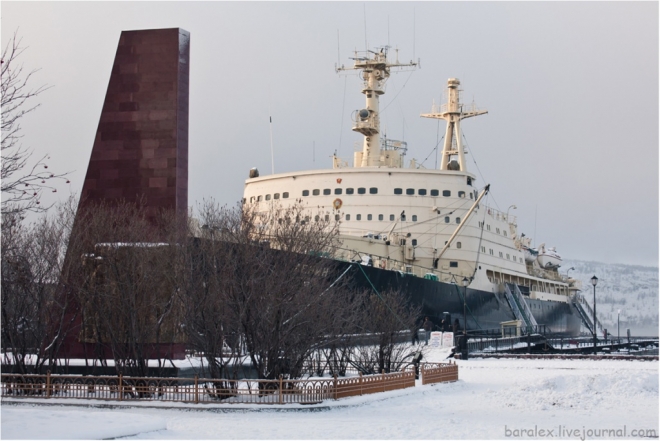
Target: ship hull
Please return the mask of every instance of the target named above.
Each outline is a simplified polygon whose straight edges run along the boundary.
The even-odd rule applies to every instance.
[[[389,290],[403,292],[412,303],[421,308],[422,317],[429,317],[438,328],[447,313],[451,315],[451,324],[458,318],[460,330],[464,325],[464,288],[455,284],[421,278],[394,271],[347,262],[339,262],[339,268],[342,272],[351,264],[354,268],[350,271],[351,283],[355,288],[379,292]],[[467,320],[467,330],[472,331],[499,330],[502,322],[516,320],[515,316],[504,294],[468,288],[466,292],[465,313]],[[581,321],[579,316],[570,303],[540,300],[524,297],[539,325],[545,326],[545,331],[557,335],[570,336],[579,335]]]

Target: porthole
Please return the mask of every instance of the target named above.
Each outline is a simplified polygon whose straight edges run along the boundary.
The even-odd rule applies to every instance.
[[[266,202],[267,201],[271,199],[271,195],[269,194],[268,193],[265,197]]]
[[[309,190],[303,190],[302,192],[302,196],[309,196]]]
[[[280,194],[279,193],[275,193],[273,196],[273,198],[277,200],[278,199],[280,198]]]
[[[397,195],[401,195],[403,192],[401,188],[395,188],[394,190],[394,194]]]
[[[417,215],[413,215],[412,217],[412,221],[415,222],[417,222]]]
[[[369,193],[372,194],[377,194],[378,192],[378,188],[374,187],[372,187],[369,189]]]
[[[361,220],[361,214],[357,214],[356,216],[356,220],[359,221]]]
[[[415,189],[411,188],[407,188],[409,189],[406,189],[406,194],[409,195],[414,195],[415,193]]]
[[[313,195],[316,196],[320,195],[320,190],[318,189],[314,189],[312,192]]]
[[[366,188],[358,188],[357,191],[358,194],[366,194]]]
[[[289,198],[289,193],[287,192],[283,192],[282,194],[282,198],[284,199]]]
[[[442,194],[444,198],[445,197],[450,197],[451,195],[451,191],[449,190],[443,190]]]
[[[331,193],[331,189],[324,189],[323,192],[324,195],[330,195]]]
[[[451,217],[447,216],[445,218],[445,223],[450,223],[450,218]]]
[[[351,195],[354,194],[354,189],[352,188],[346,188],[346,193],[347,195]]]
[[[433,196],[439,196],[439,190],[435,189],[433,189],[430,191],[430,195]]]
[[[390,214],[390,218],[389,216],[390,221],[394,221],[395,220],[395,216],[394,214]]]
[[[379,214],[378,216],[378,220],[381,221],[385,220],[384,219],[384,215],[383,214]]]
[[[368,214],[367,216],[367,220],[371,221],[372,219],[372,214]]]
[[[427,190],[425,189],[418,189],[418,195],[423,196],[425,196],[427,194]]]
[[[334,190],[334,194],[336,195],[340,195],[342,194],[342,190],[344,189],[341,188],[335,188]]]

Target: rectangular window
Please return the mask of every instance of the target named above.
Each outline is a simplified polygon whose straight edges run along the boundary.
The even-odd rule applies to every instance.
[[[271,199],[271,195],[269,194],[268,193],[265,197],[266,202],[267,201]]]
[[[309,196],[309,190],[303,190],[302,195],[303,196]]]
[[[262,200],[262,196],[260,195],[258,196],[257,197],[257,202],[260,202]]]
[[[482,245],[481,250],[484,254],[486,251],[485,247],[483,246]]]
[[[334,193],[336,195],[340,195],[342,194],[342,190],[344,189],[340,188],[335,188]]]
[[[395,220],[395,216],[394,214],[390,214],[390,221],[394,221]]]
[[[359,221],[361,220],[361,214],[357,214],[356,216],[356,220]]]
[[[415,189],[411,188],[407,188],[409,189],[406,189],[406,194],[409,195],[414,195],[415,193]]]
[[[412,244],[413,246],[417,246],[417,239],[412,239]]]
[[[402,193],[402,189],[400,188],[395,188],[394,190],[394,194],[397,195],[401,195]]]
[[[433,189],[430,191],[430,195],[433,196],[439,196],[439,190],[435,189]]]
[[[456,223],[459,224],[460,224],[460,217],[456,217]]]
[[[312,193],[315,197],[316,196],[320,195],[320,190],[318,189],[314,189]]]
[[[328,214],[326,214],[325,217],[325,221],[329,221],[330,219]]]
[[[473,199],[473,194],[471,193],[469,193],[470,199]]]
[[[449,190],[443,190],[442,194],[443,194],[444,197],[450,197],[451,195],[451,191]]]
[[[282,198],[284,199],[289,198],[289,193],[287,192],[283,192],[282,194]]]
[[[458,197],[461,198],[465,198],[465,192],[463,191],[459,191],[458,193]]]
[[[381,221],[385,220],[384,219],[384,215],[383,214],[379,214],[378,216],[378,220]]]
[[[459,267],[458,266],[458,262],[456,261],[450,261],[450,267],[455,268]]]
[[[323,192],[324,195],[330,195],[331,193],[331,189],[324,189]]]
[[[418,195],[419,195],[423,196],[427,194],[427,190],[425,189],[418,189]]]
[[[496,228],[496,233],[499,234],[500,234],[500,229],[498,228]]]
[[[255,197],[254,196],[250,198],[250,202],[253,203],[255,201]]]
[[[369,189],[369,193],[372,194],[377,194],[378,192],[378,188],[374,187],[372,187]]]
[[[358,194],[366,194],[366,188],[358,188],[357,190]]]
[[[460,249],[462,247],[462,243],[461,242],[457,242],[456,246]]]
[[[510,260],[510,255],[508,254],[506,254],[506,258]]]
[[[338,221],[340,220],[340,216],[339,214],[335,214],[335,220]]]
[[[274,199],[278,199],[280,198],[280,194],[279,193],[275,193],[273,197]]]
[[[367,220],[370,220],[371,222],[372,218],[372,214],[368,214],[367,216]]]
[[[346,214],[345,217],[346,220],[349,221],[350,221],[350,214]]]
[[[412,217],[412,221],[415,222],[417,222],[417,215],[413,215]]]
[[[506,238],[507,237],[507,233],[505,229],[503,232],[503,234]]]
[[[406,221],[406,216],[407,215],[403,214],[401,216],[401,221]]]
[[[354,194],[354,189],[352,188],[346,188],[346,193],[347,195],[351,195]]]
[[[489,254],[492,255],[493,255],[493,250],[491,249],[489,249]]]
[[[451,217],[447,216],[445,218],[445,223],[450,223],[450,218]]]

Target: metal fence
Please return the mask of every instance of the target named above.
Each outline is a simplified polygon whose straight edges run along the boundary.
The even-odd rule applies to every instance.
[[[246,379],[240,380],[185,378],[150,378],[115,376],[98,376],[38,375],[1,374],[1,397],[36,398],[67,398],[124,401],[176,402],[199,403],[279,404],[294,403],[307,404],[318,403],[327,400],[407,388],[415,386],[415,373],[412,369],[406,371],[386,374],[370,375],[361,375],[339,379],[336,377],[324,379],[289,380],[280,378],[276,380],[256,380]]]

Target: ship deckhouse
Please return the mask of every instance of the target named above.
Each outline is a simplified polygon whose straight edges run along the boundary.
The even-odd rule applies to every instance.
[[[338,67],[337,72],[352,69],[360,70],[364,81],[361,91],[365,96],[365,107],[353,112],[352,129],[363,135],[362,149],[354,153],[353,164],[334,156],[331,169],[294,172],[260,176],[254,168],[245,184],[244,204],[256,204],[258,210],[269,210],[274,203],[284,207],[301,202],[310,209],[307,217],[301,221],[313,222],[321,217],[339,222],[341,246],[335,259],[354,261],[407,275],[452,283],[468,278],[470,288],[488,291],[499,290],[504,283],[513,283],[523,287],[530,298],[565,302],[574,289],[558,274],[556,261],[543,268],[529,258],[530,253],[536,252],[525,237],[518,237],[516,217],[487,206],[481,200],[489,188],[485,183],[478,186],[476,176],[467,170],[461,132],[461,120],[488,113],[471,105],[463,105],[460,100],[460,80],[451,77],[447,84],[447,102],[433,108],[421,117],[446,120],[447,124],[439,169],[425,169],[412,161],[405,167],[406,143],[381,137],[379,99],[384,93],[384,86],[393,68],[415,68],[417,63],[388,62],[386,49],[354,57],[354,64],[351,68]]]

